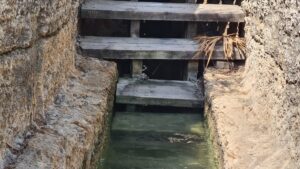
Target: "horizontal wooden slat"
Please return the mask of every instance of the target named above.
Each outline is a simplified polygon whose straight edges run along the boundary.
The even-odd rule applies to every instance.
[[[199,135],[203,135],[205,132],[204,126],[198,125],[202,123],[201,114],[199,113],[188,113],[189,112],[187,109],[187,113],[183,113],[184,112],[179,113],[180,111],[174,114],[174,113],[168,114],[170,113],[156,112],[133,112],[116,112],[114,117],[114,121],[111,129],[115,131],[140,132],[145,132],[154,131],[162,133],[191,133]],[[197,130],[196,132],[192,130],[191,125],[197,125]],[[168,123],[162,123],[162,119],[168,120]]]
[[[158,60],[156,59],[181,60],[192,60],[194,55],[197,50],[198,46],[197,42],[189,39],[164,39],[142,38],[124,38],[102,37],[82,37],[79,39],[81,48],[83,53],[94,57],[106,59],[151,59]],[[213,56],[212,60],[225,60],[224,57],[223,46],[216,46]],[[237,51],[235,51],[234,60],[245,60],[245,58],[242,58]],[[208,57],[202,56],[196,59],[200,60],[206,60]]]
[[[244,22],[244,13],[240,7],[236,5],[230,5],[208,4],[194,4],[172,3],[141,2],[114,1],[106,1],[92,0],[84,3],[81,8],[81,17],[84,18],[112,19],[139,20],[157,20],[180,21],[195,21],[218,22]]]
[[[126,104],[149,105],[163,106],[184,107],[195,108],[199,107],[203,107],[203,95],[197,85],[191,82],[187,81],[182,81],[160,80],[149,80],[127,79],[120,79],[117,87],[116,102],[119,103]]]

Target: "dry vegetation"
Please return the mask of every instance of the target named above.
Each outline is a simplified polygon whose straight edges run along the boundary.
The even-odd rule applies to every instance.
[[[195,55],[194,54],[194,58],[198,58],[204,55],[207,59],[207,63],[206,67],[207,67],[213,55],[213,53],[215,49],[216,44],[219,42],[223,42],[224,54],[224,58],[227,60],[232,60],[233,58],[235,49],[237,49],[237,50],[242,57],[245,57],[245,52],[246,48],[245,39],[240,37],[235,34],[228,34],[230,35],[216,36],[210,36],[212,37],[206,36],[199,36],[194,39],[199,43],[199,46]]]
[[[232,34],[228,34],[228,30],[229,28],[230,22],[228,22],[225,28],[224,32],[222,36],[198,36],[194,39],[199,43],[199,46],[195,55],[194,54],[194,58],[198,58],[204,56],[202,55],[203,53],[206,58],[207,56],[207,63],[206,68],[209,64],[211,59],[217,43],[223,42],[224,56],[224,57],[227,61],[232,60],[236,49],[243,58],[245,58],[245,54],[246,46],[245,38],[241,38],[239,35],[239,24],[241,23],[238,23],[237,28],[237,33]],[[209,0],[204,0],[202,4],[207,4]],[[233,0],[233,5],[236,5],[237,0]],[[223,0],[220,0],[219,4],[223,4]]]

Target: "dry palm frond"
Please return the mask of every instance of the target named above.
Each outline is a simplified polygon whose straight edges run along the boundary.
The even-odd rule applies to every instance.
[[[208,66],[212,57],[213,53],[215,49],[216,43],[222,40],[223,40],[224,57],[226,60],[230,60],[233,59],[234,50],[235,48],[239,51],[240,55],[244,57],[245,55],[246,46],[244,38],[241,38],[237,36],[234,34],[229,34],[231,35],[215,36],[210,37],[206,36],[199,36],[195,38],[196,42],[197,40],[199,44],[196,54],[195,53],[194,58],[198,58],[200,57],[202,53],[207,57],[207,63],[206,67]]]
[[[198,57],[203,53],[208,57],[208,61],[206,67],[207,67],[210,61],[215,48],[215,46],[218,41],[222,39],[222,37],[220,36],[215,36],[211,37],[205,36],[201,36],[194,38],[198,41],[199,45],[199,46],[196,53],[194,57]]]
[[[241,38],[236,36],[234,40],[234,45],[237,49],[240,55],[244,58],[246,58],[245,51],[246,53],[246,42],[245,38]]]
[[[226,60],[232,59],[233,51],[233,39],[229,36],[224,36],[223,38],[223,42],[224,56]]]

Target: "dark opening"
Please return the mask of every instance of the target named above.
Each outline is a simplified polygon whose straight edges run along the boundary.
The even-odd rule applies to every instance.
[[[144,60],[144,64],[146,68],[147,69],[143,72],[146,74],[152,79],[156,79],[175,80],[182,80],[184,75],[184,73],[183,71],[185,66],[185,62],[183,61],[179,61],[161,60]]]
[[[152,106],[140,105],[134,105],[134,107],[135,111],[140,112],[156,112],[171,113],[175,113],[173,112],[180,113],[197,112],[197,113],[205,111],[203,109],[195,108],[185,108],[179,107],[161,106],[156,106],[150,105]],[[128,104],[115,104],[114,108],[114,112],[124,112],[128,111],[127,108],[128,108]]]
[[[116,20],[96,19],[82,19],[81,21],[80,34],[83,36],[95,36],[114,37],[129,37],[130,35],[130,21],[126,20]]]
[[[219,4],[220,2],[221,1],[222,1],[222,4],[233,4],[234,0],[212,0],[208,0],[208,4]],[[236,3],[236,5],[241,5],[241,1],[243,0],[237,0]],[[200,4],[204,2],[204,0],[197,0],[197,4],[198,3]]]
[[[146,38],[184,38],[185,34],[186,27],[186,23],[184,22],[180,22],[162,21],[142,21],[140,25],[140,36]]]
[[[118,72],[120,77],[130,77],[131,73],[131,60],[112,60],[115,61],[117,64]]]
[[[184,3],[187,1],[183,0],[140,0],[138,1],[145,2],[162,2],[175,3]]]
[[[198,22],[197,27],[198,25],[197,31],[197,35],[206,36],[219,36],[223,35],[224,32],[227,24],[226,22]],[[238,32],[241,38],[242,37],[244,36],[244,23],[240,23],[238,26],[238,23],[233,22],[229,24],[228,34],[234,34]]]

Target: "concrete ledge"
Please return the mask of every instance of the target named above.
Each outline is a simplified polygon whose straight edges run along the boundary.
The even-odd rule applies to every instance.
[[[219,168],[230,169],[245,169],[249,168],[262,169],[276,169],[280,168],[289,169],[293,169],[298,168],[293,163],[291,159],[290,153],[286,146],[279,143],[277,137],[272,134],[270,126],[262,122],[260,117],[264,116],[264,112],[251,112],[251,103],[248,98],[247,92],[243,90],[242,79],[243,70],[239,70],[235,72],[230,72],[222,70],[209,69],[205,75],[205,84],[206,94],[205,111],[211,132],[211,139],[213,140],[217,158],[219,162]]]
[[[28,136],[27,144],[22,151],[13,167],[20,169],[39,169],[43,168],[52,169],[65,169],[70,168],[74,169],[85,168],[96,168],[97,162],[100,158],[99,156],[102,150],[105,137],[106,126],[108,126],[109,119],[112,109],[117,78],[116,66],[113,62],[101,61],[96,59],[77,57],[77,70],[73,72],[66,85],[62,87],[59,93],[56,97],[53,104],[45,110],[46,124],[43,126],[37,126]]]

